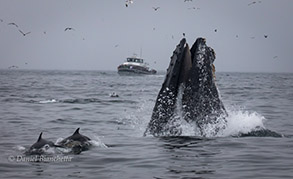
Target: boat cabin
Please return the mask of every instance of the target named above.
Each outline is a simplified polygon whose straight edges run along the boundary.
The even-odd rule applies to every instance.
[[[134,62],[139,63],[143,63],[143,59],[135,58],[127,58],[127,62]]]

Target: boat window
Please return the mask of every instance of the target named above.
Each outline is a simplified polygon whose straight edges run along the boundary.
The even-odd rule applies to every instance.
[[[132,62],[143,63],[143,59],[131,58],[127,58],[127,62]]]
[[[141,63],[143,63],[143,60],[141,59],[136,59],[136,62]]]

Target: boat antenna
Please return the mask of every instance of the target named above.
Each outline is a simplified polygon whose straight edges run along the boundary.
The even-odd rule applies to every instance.
[[[142,46],[140,46],[140,56],[142,59]]]

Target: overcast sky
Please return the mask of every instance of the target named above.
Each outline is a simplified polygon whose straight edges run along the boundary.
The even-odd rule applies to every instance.
[[[98,70],[116,70],[118,65],[125,61],[126,57],[131,56],[135,53],[139,55],[142,48],[142,57],[154,68],[158,70],[166,70],[168,66],[173,51],[185,33],[188,42],[191,46],[197,37],[206,37],[207,44],[215,50],[217,56],[215,62],[217,71],[258,72],[293,72],[293,0],[194,0],[186,2],[182,0],[134,0],[127,8],[124,0],[0,0],[0,69],[6,69],[10,66],[15,65],[22,69]],[[32,32],[24,36],[20,33],[19,28],[23,33]],[[64,31],[68,26],[75,30]],[[152,7],[160,7],[156,12]],[[8,23],[16,23],[18,27]]]

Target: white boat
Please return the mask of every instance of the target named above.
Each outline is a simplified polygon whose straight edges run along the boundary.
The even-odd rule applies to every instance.
[[[121,74],[156,74],[157,71],[153,69],[151,69],[147,63],[146,64],[142,58],[134,57],[128,57],[124,63],[118,66],[118,73]]]

